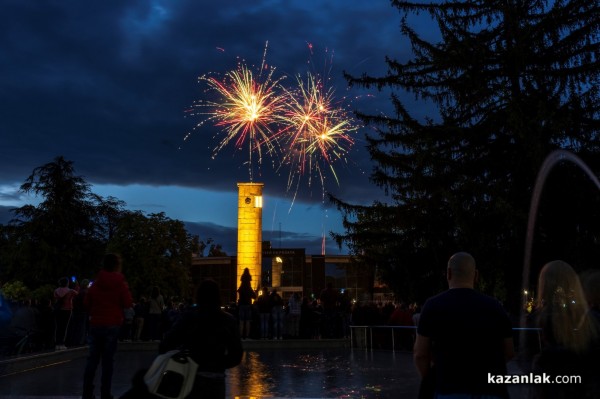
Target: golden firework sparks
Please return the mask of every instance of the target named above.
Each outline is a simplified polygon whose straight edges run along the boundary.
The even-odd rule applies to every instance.
[[[327,88],[320,77],[307,72],[306,78],[297,75],[297,88],[293,91],[288,91],[288,101],[285,108],[286,135],[281,137],[286,142],[281,146],[287,148],[287,153],[284,157],[284,164],[290,165],[290,172],[288,178],[288,190],[299,183],[302,177],[306,175],[310,186],[314,174],[318,177],[323,188],[325,179],[324,170],[329,169],[337,183],[339,183],[334,167],[334,162],[344,159],[354,141],[350,134],[357,130],[358,126],[343,106],[341,101],[336,102],[333,88]]]
[[[204,118],[195,126],[198,128],[207,123],[212,123],[220,129],[215,136],[220,136],[220,140],[213,152],[213,157],[231,142],[237,151],[248,145],[250,181],[253,176],[252,156],[255,151],[258,156],[258,163],[262,163],[263,152],[274,153],[278,144],[276,138],[276,124],[280,118],[285,100],[286,93],[279,89],[280,82],[286,77],[274,78],[275,68],[267,67],[265,62],[266,48],[261,67],[256,75],[245,63],[240,62],[237,68],[226,73],[221,77],[211,74],[199,76],[199,82],[206,84],[207,98],[213,95],[214,99],[205,99],[194,104],[193,115],[200,115]]]
[[[294,187],[294,200],[303,176],[310,187],[313,177],[318,177],[324,194],[326,173],[328,169],[338,185],[339,180],[333,164],[345,159],[354,142],[352,135],[359,127],[344,105],[344,98],[336,100],[333,89],[326,84],[329,79],[330,63],[326,61],[324,75],[308,72],[304,78],[300,75],[296,75],[296,86],[290,89],[283,85],[284,77],[275,77],[275,68],[266,66],[266,45],[261,66],[255,73],[243,62],[239,62],[237,68],[221,76],[211,73],[199,77],[199,81],[207,86],[205,98],[194,104],[191,114],[203,117],[196,128],[210,122],[219,129],[215,136],[219,141],[213,151],[213,157],[230,144],[238,151],[247,145],[250,180],[253,174],[252,156],[255,152],[261,165],[264,153],[281,159],[278,169],[289,167],[288,182],[288,191]],[[312,56],[312,44],[308,45]]]

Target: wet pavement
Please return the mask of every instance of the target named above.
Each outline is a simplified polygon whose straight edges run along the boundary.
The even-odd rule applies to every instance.
[[[413,398],[417,396],[419,379],[412,361],[412,353],[404,352],[374,351],[343,349],[322,351],[289,351],[285,350],[264,352],[248,352],[239,367],[232,369],[229,375],[230,383],[230,397],[240,396],[279,397],[301,397],[316,398],[325,397],[348,398]]]
[[[412,352],[344,347],[346,342],[318,342],[266,341],[243,342],[246,350],[240,365],[227,371],[226,397],[250,399],[273,398],[417,398],[419,378],[412,360]],[[85,365],[87,349],[82,347],[64,351],[33,355],[13,360],[0,359],[0,399],[77,399],[81,397],[83,372]],[[132,375],[138,370],[149,366],[157,353],[157,343],[120,344],[116,357],[113,381],[113,394],[117,399],[130,388]],[[528,387],[521,385],[508,385],[511,399],[529,398]],[[522,374],[513,360],[508,365],[509,374]],[[95,380],[99,381],[99,369]]]
[[[347,348],[315,349],[280,349],[247,350],[240,365],[227,371],[227,398],[239,397],[270,398],[282,397],[289,398],[413,398],[417,396],[419,379],[412,362],[412,352],[373,351]],[[62,398],[80,398],[85,361],[85,351],[72,351],[72,356],[62,356],[49,364],[33,367],[23,371],[7,372],[0,375],[0,398],[23,399]],[[113,384],[113,394],[117,398],[130,388],[130,380],[135,371],[150,364],[155,355],[155,351],[141,350],[119,351],[116,356]]]

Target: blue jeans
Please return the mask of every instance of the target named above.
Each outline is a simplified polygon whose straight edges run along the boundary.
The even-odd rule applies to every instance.
[[[93,383],[97,368],[100,362],[102,362],[101,389],[101,399],[107,399],[111,398],[111,389],[113,370],[114,357],[117,347],[118,338],[120,330],[120,326],[96,326],[90,328],[88,335],[89,354],[87,360],[84,373],[83,388],[83,398],[92,398],[94,389]]]

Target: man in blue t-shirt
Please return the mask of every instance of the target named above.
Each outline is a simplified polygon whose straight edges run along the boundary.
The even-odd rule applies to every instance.
[[[478,275],[474,258],[466,252],[460,252],[453,255],[448,262],[447,272],[448,290],[427,300],[421,312],[414,349],[414,362],[423,380],[430,381],[437,399],[450,398],[470,398],[474,397],[497,398],[508,398],[506,385],[488,383],[488,373],[495,376],[507,374],[506,363],[514,354],[511,323],[501,304],[497,300],[474,291],[474,285]],[[422,390],[427,387],[423,383]]]

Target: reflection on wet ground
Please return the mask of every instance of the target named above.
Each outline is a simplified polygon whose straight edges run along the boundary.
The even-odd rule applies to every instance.
[[[412,362],[412,353],[405,352],[373,351],[342,349],[330,350],[284,350],[246,353],[241,365],[229,371],[228,376],[229,380],[228,387],[230,397],[241,396],[276,397],[296,397],[379,398],[416,397],[418,390],[418,377]]]
[[[418,377],[412,362],[412,354],[408,352],[372,351],[345,349],[331,349],[291,350],[285,349],[253,351],[246,352],[240,365],[227,372],[227,397],[337,398],[413,398],[417,396],[418,386]],[[0,398],[23,399],[27,397],[64,398],[73,399],[81,396],[81,379],[85,362],[84,355],[72,359],[42,368],[0,377]],[[154,356],[154,352],[144,351],[118,352],[113,383],[113,393],[117,398],[129,389],[131,376],[140,368],[148,367]]]

